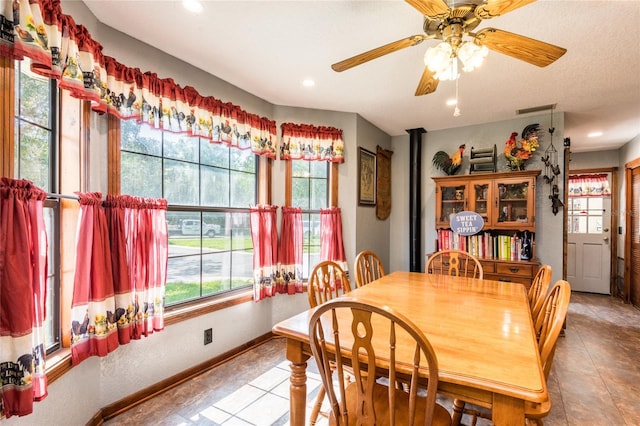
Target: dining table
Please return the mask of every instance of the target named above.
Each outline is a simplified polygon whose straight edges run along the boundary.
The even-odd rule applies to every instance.
[[[439,373],[438,393],[491,408],[493,424],[499,426],[523,425],[525,421],[524,410],[525,402],[542,403],[548,398],[546,382],[542,368],[525,286],[517,283],[416,272],[395,271],[343,295],[372,304],[389,307],[405,315],[421,329],[433,347],[437,357]],[[309,321],[315,309],[309,309],[276,324],[272,333],[286,337],[286,356],[290,364],[290,426],[305,425],[307,396],[306,379],[307,362],[311,356],[309,341]]]

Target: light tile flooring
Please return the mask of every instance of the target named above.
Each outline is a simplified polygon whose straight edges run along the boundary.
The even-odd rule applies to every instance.
[[[560,338],[548,384],[553,405],[550,415],[543,420],[546,426],[588,425],[593,426],[640,425],[640,311],[614,298],[574,292],[570,305],[565,336]],[[288,425],[289,365],[285,358],[284,339],[276,338],[144,403],[106,422],[106,425],[132,424],[141,425],[250,425],[256,426]],[[307,371],[308,399],[307,415],[309,413],[320,383],[314,364],[311,360]],[[321,416],[317,425],[327,426],[327,419]],[[451,402],[442,398],[441,403],[450,409]],[[487,425],[492,423],[479,419],[477,425]],[[462,423],[470,424],[466,415]]]

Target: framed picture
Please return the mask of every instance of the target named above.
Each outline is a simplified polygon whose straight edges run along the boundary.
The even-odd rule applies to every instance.
[[[358,190],[358,200],[360,205],[365,205],[376,206],[376,155],[373,153],[363,148],[359,148],[358,163],[358,177],[359,181]]]

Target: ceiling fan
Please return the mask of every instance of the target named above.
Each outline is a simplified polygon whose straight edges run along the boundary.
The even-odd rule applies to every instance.
[[[404,0],[424,15],[424,34],[413,35],[373,49],[336,63],[331,66],[334,71],[341,72],[369,61],[430,39],[439,39],[443,41],[440,45],[445,46],[445,59],[457,66],[456,58],[463,54],[462,50],[468,50],[467,46],[472,50],[485,52],[490,49],[540,67],[544,67],[554,62],[565,53],[566,49],[544,42],[509,32],[493,28],[485,28],[476,33],[472,32],[483,20],[499,16],[529,4],[537,0],[488,0],[484,2],[465,0],[451,7],[443,0]],[[442,76],[437,70],[426,65],[414,95],[419,96],[431,93],[435,91]],[[472,41],[464,41],[463,37],[470,37]]]

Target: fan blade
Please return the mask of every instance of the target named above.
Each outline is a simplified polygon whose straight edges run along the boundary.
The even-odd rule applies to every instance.
[[[537,0],[489,0],[486,4],[479,5],[475,10],[474,15],[480,19],[490,19],[507,13],[536,1]]]
[[[421,79],[416,89],[415,96],[420,96],[432,93],[436,90],[439,82],[440,81],[432,77],[436,74],[427,67],[425,66]]]
[[[561,57],[566,51],[566,49],[544,42],[509,32],[492,28],[487,28],[474,35],[478,44],[483,45],[490,49],[529,63],[541,67],[549,65]]]
[[[331,66],[332,69],[337,72],[341,72],[361,64],[407,47],[417,45],[429,37],[422,35],[414,35],[385,45],[384,45],[336,63]]]
[[[450,11],[448,5],[442,0],[404,0],[416,9],[421,13],[431,18],[445,18],[449,16]]]

